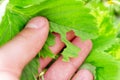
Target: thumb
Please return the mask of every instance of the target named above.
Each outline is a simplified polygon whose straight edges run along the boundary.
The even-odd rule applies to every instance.
[[[21,71],[26,64],[31,60],[33,59],[43,46],[47,38],[47,37],[49,30],[49,24],[47,19],[43,17],[37,17],[33,18],[33,19],[29,21],[24,30],[23,30],[13,39],[5,45],[4,46],[0,48],[0,70],[2,66],[2,68],[7,68],[8,70],[8,66],[9,67],[11,71],[16,71],[20,70]]]

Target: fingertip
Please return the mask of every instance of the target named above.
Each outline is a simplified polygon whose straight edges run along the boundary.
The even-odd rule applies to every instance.
[[[47,19],[47,18],[40,16],[36,17],[35,17],[31,19],[28,23],[25,28],[30,28],[39,29],[44,27],[48,29],[49,29],[49,23]]]
[[[72,43],[80,48],[82,48],[84,46],[87,48],[92,49],[93,44],[91,40],[89,40],[81,41],[83,40],[79,37],[75,37],[73,41],[72,42]],[[82,44],[84,45],[81,45]]]
[[[85,45],[90,49],[92,49],[93,44],[91,40],[87,40],[84,42],[84,46]]]
[[[72,79],[73,80],[94,80],[93,74],[88,70],[86,69],[82,69],[78,71]]]

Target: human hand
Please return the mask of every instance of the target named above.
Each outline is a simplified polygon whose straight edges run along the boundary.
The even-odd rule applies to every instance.
[[[16,37],[0,48],[0,80],[19,80],[19,78],[23,69],[27,63],[35,57],[39,51],[43,46],[47,38],[47,37],[49,30],[49,25],[48,20],[42,17],[36,17],[29,21],[24,30],[21,31]],[[84,42],[81,41],[80,38],[76,37],[72,31],[71,31],[67,33],[67,39],[71,41],[72,39],[72,43],[81,48],[81,50],[78,57],[76,58],[72,58],[71,57],[70,62],[64,62],[62,61],[62,57],[58,58],[55,63],[52,64],[52,65],[45,74],[45,80],[68,80],[75,74],[72,80],[93,80],[93,77],[91,73],[87,70],[83,69],[78,71],[75,75],[76,71],[83,62],[92,48],[92,44],[90,40],[88,40]],[[56,43],[55,45],[50,47],[51,51],[55,54],[59,53],[64,47],[65,46],[60,40],[60,35],[59,35],[55,33],[54,34],[56,37]],[[41,65],[39,69],[39,72],[47,66],[52,59],[50,58],[44,58],[46,59],[40,58],[39,60]]]

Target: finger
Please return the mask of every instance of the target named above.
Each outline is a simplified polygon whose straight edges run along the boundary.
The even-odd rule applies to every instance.
[[[82,69],[78,71],[75,75],[72,80],[94,80],[92,73],[88,70],[86,69]]]
[[[60,35],[56,33],[54,33],[55,37],[55,45],[48,48],[50,48],[50,49],[55,55],[61,51],[65,45],[64,44],[60,39]],[[39,59],[40,65],[39,70],[37,71],[41,72],[41,70],[45,68],[50,62],[52,59],[50,58],[41,58]],[[70,41],[71,40],[75,37],[75,35],[73,31],[69,31],[66,35],[68,40]]]
[[[45,42],[48,34],[49,28],[49,24],[47,19],[43,17],[36,17],[29,21],[29,22],[23,31],[22,31],[13,39],[5,45],[2,48],[1,46],[0,53],[0,68],[1,66],[0,70],[1,68],[5,68],[1,70],[8,69],[9,66],[10,71],[16,71],[20,70],[21,71],[26,64],[31,60],[33,59],[31,58],[34,58],[39,51],[41,49]]]
[[[80,50],[79,55],[77,58],[72,58],[71,57],[70,62],[64,62],[62,61],[62,57],[61,57],[54,63],[53,64],[48,70],[45,75],[44,78],[45,76],[45,80],[70,80],[70,79],[75,72],[83,62],[88,55],[92,47],[92,42],[89,40],[88,40],[83,43],[80,39],[81,38],[76,37],[78,38],[76,38],[73,40],[73,44],[74,44],[80,48],[81,48],[81,52]]]

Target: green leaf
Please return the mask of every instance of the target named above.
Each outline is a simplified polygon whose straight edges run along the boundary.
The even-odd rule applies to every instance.
[[[21,76],[20,80],[37,80],[36,76],[38,75],[39,62],[37,57],[35,58],[25,67]]]
[[[54,35],[50,32],[49,31],[49,35],[47,40],[41,51],[39,52],[38,56],[41,57],[45,58],[48,57],[55,58],[55,56],[49,48],[49,46],[53,46],[55,43],[55,39]]]
[[[100,50],[101,51],[107,50],[109,48],[114,44],[115,44],[117,40],[116,35],[117,37],[117,31],[110,20],[110,17],[106,15],[106,17],[105,15],[99,27],[99,37],[95,39],[93,39],[93,46],[94,44],[93,48],[96,48]]]
[[[58,5],[57,7],[55,6],[51,8],[51,7],[41,11],[38,13],[37,14],[47,17],[50,21],[56,24],[63,26],[65,26],[65,28],[68,27],[72,29],[77,30],[77,31],[75,31],[79,36],[82,35],[82,39],[89,39],[96,38],[98,29],[96,26],[95,18],[90,14],[88,13],[90,12],[89,9],[84,7],[83,4],[78,1],[70,0],[69,1],[65,1],[64,4]],[[91,36],[90,37],[86,36],[86,34]],[[85,33],[84,36],[85,34],[84,38],[82,34]],[[60,2],[61,4],[61,0],[59,0]],[[80,32],[77,32],[78,30]],[[49,6],[48,4],[47,6]],[[51,4],[52,6],[52,3]]]
[[[21,29],[23,29],[23,27],[27,21],[28,18],[20,15],[17,13],[10,11],[12,10],[6,9],[6,11],[5,15],[2,19],[2,22],[0,24],[0,45],[2,45],[6,43],[6,42],[10,40],[19,32],[20,32]]]
[[[87,58],[86,63],[89,63],[96,67],[96,80],[119,80],[120,76],[119,78],[120,74],[120,72],[119,68],[120,70],[119,62],[117,61],[110,55],[109,54],[98,51],[92,51],[89,57]]]
[[[63,55],[63,60],[65,61],[69,61],[69,57],[77,57],[78,56],[78,52],[81,50],[75,46],[70,42],[66,39],[66,33],[72,29],[71,27],[71,29],[68,27],[59,25],[52,22],[50,23],[51,25],[51,30],[50,28],[51,32],[56,32],[60,34],[61,34],[61,39],[66,45],[66,47],[61,54]]]
[[[117,39],[119,40],[115,43],[117,44],[115,44],[106,51],[113,56],[118,60],[120,61],[120,39]]]
[[[96,79],[94,80],[119,80],[120,78],[120,64],[119,66],[120,62],[117,60],[116,60],[114,56],[107,51],[110,50],[114,54],[119,54],[119,52],[117,52],[115,53],[114,50],[110,49],[115,45],[116,45],[117,40],[118,40],[117,36],[117,32],[116,27],[115,28],[111,19],[111,16],[108,11],[107,12],[105,7],[104,6],[105,10],[101,9],[100,10],[101,6],[98,6],[96,10],[96,5],[95,8],[94,7],[93,4],[91,9],[93,9],[94,8],[94,11],[91,13],[95,15],[97,20],[97,24],[99,29],[98,37],[96,39],[92,39],[93,43],[93,48],[90,54],[86,60],[85,63],[89,63],[94,66],[96,67],[96,77],[95,75]],[[103,8],[103,5],[102,6]]]

